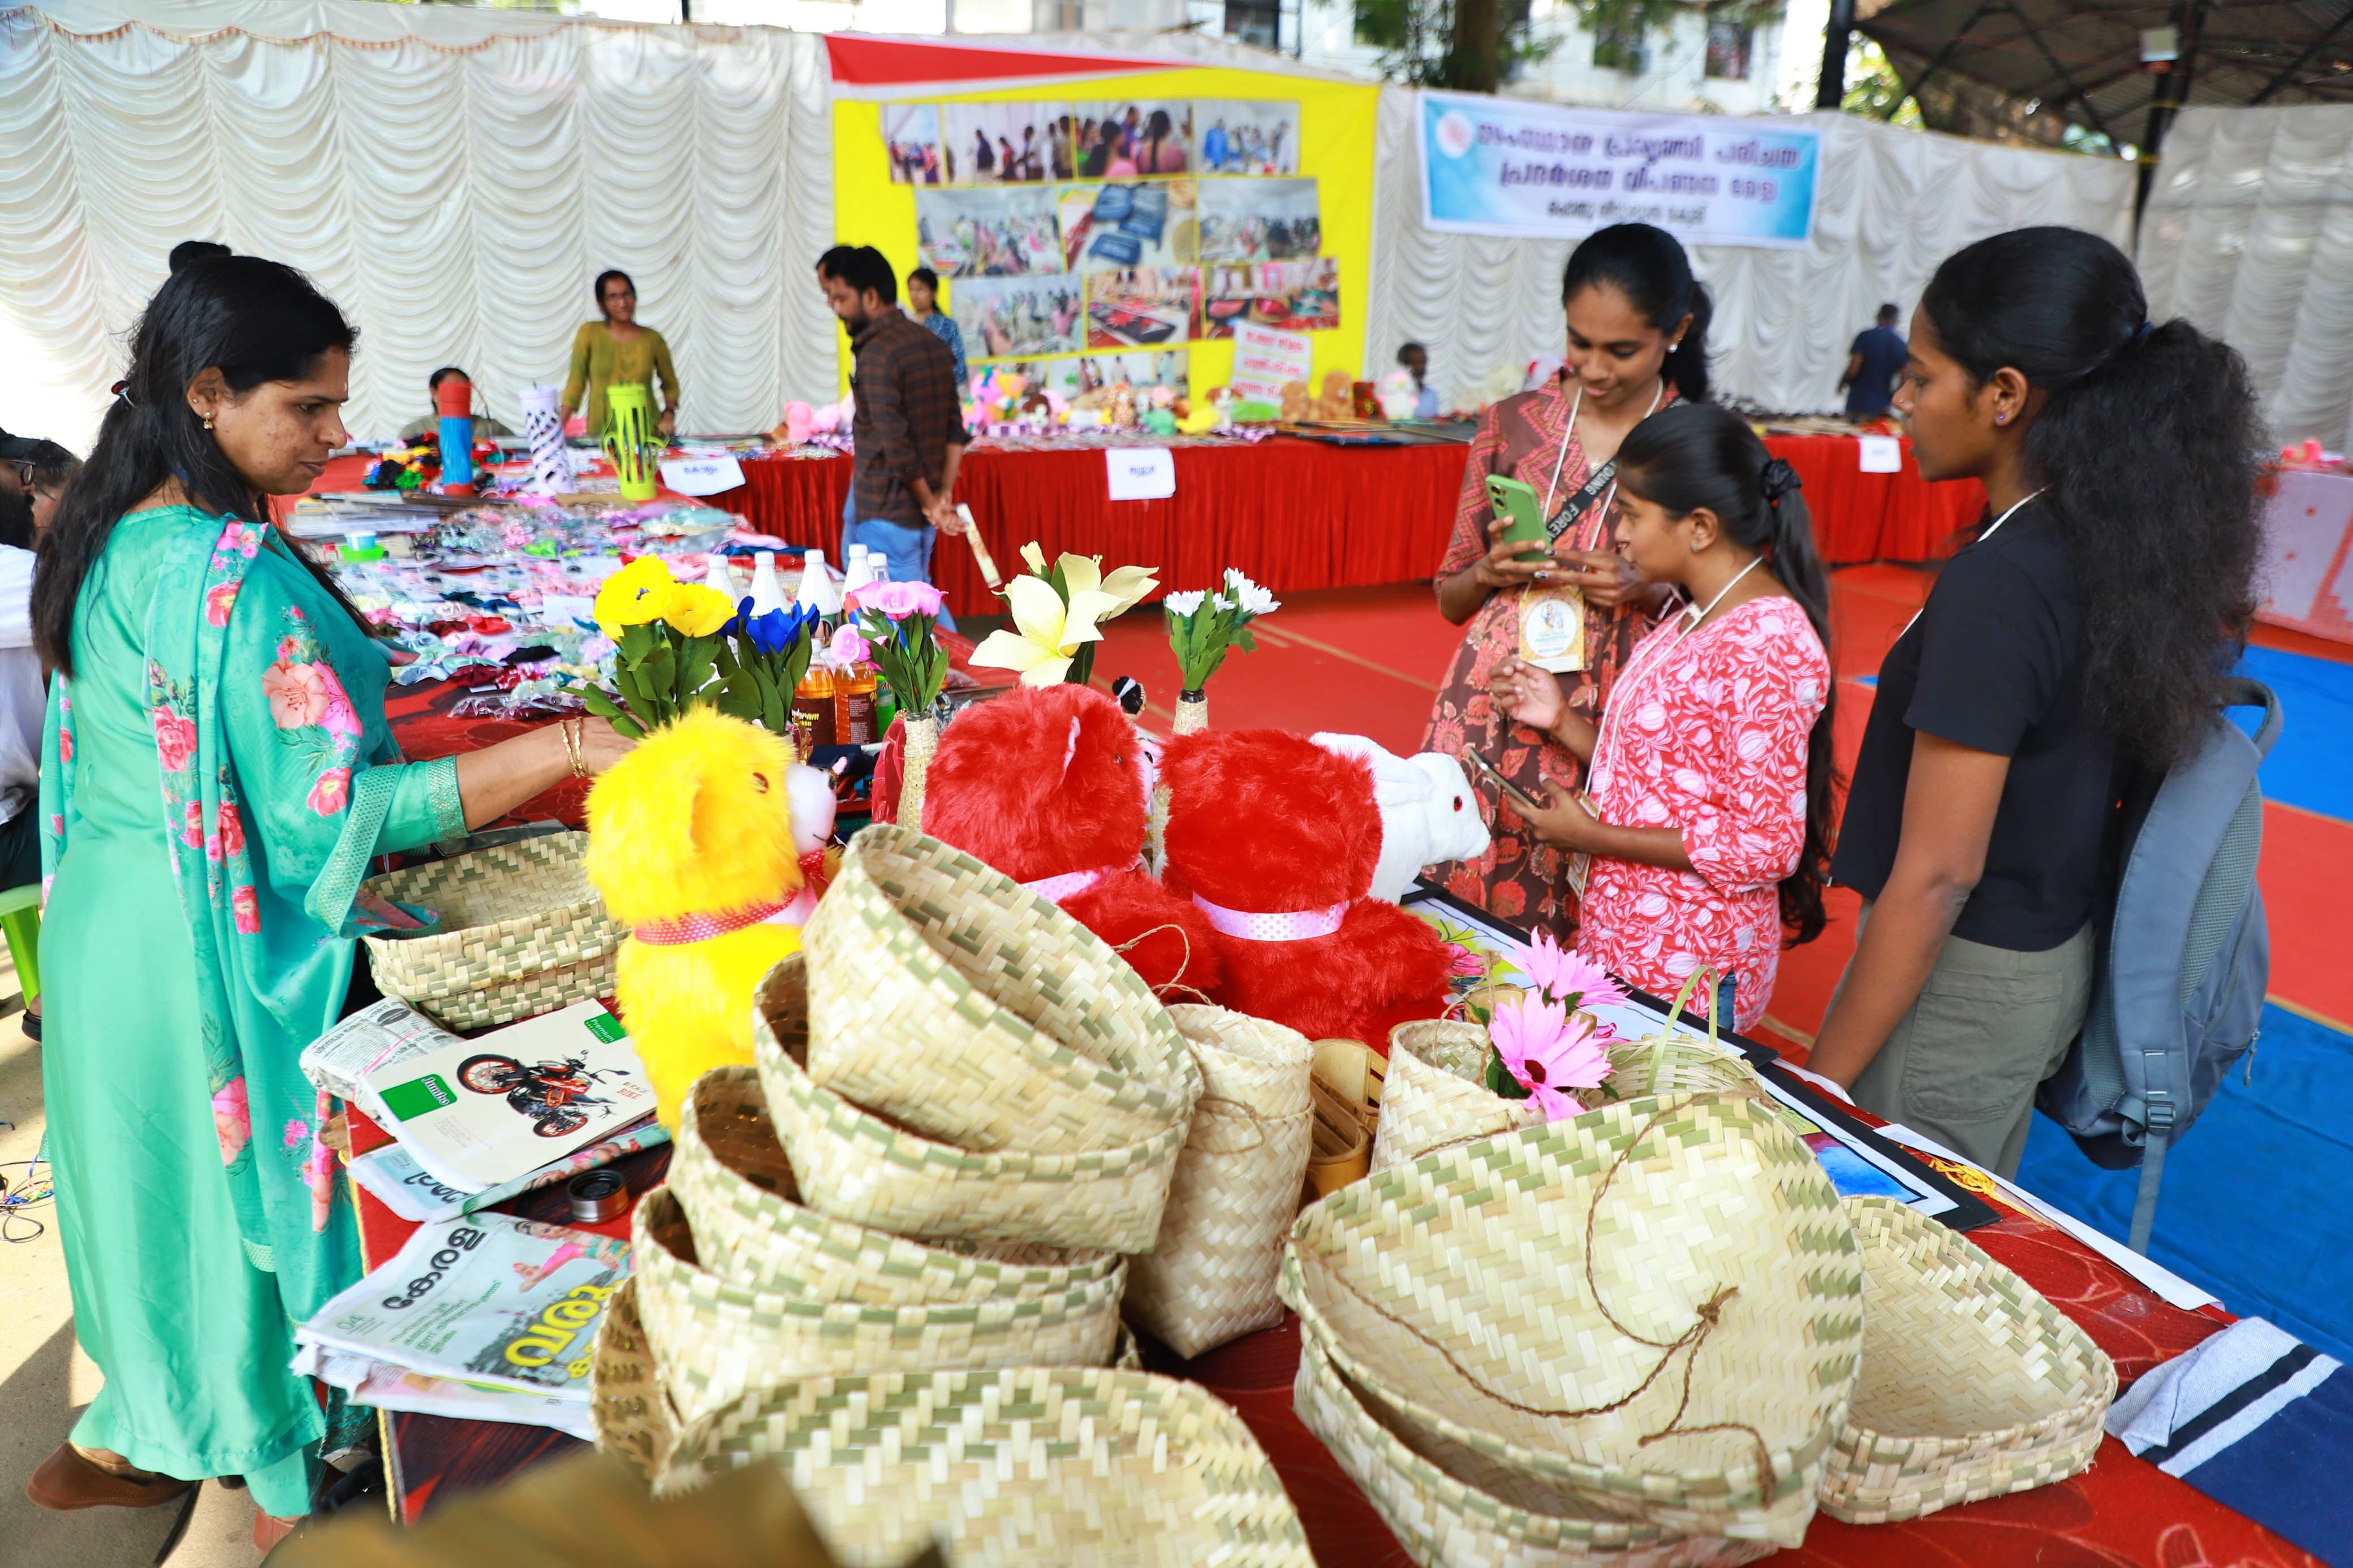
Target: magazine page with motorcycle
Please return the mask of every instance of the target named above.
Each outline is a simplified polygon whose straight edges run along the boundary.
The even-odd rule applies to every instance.
[[[596,1002],[587,1002],[466,1040],[435,1028],[403,1007],[405,1020],[378,1004],[346,1020],[304,1053],[304,1067],[322,1088],[344,1095],[383,1127],[435,1181],[462,1193],[477,1193],[520,1178],[652,1114],[656,1100],[620,1022]]]

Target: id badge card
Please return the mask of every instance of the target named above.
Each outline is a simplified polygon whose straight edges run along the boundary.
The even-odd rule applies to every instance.
[[[1580,904],[1585,898],[1592,864],[1592,855],[1588,852],[1579,851],[1571,855],[1567,865],[1567,878]],[[1580,790],[1575,798],[1577,804],[1597,821],[1601,820],[1589,794]]]
[[[1553,584],[1525,589],[1519,607],[1518,658],[1527,665],[1556,674],[1584,669],[1586,608],[1581,589],[1574,584]]]

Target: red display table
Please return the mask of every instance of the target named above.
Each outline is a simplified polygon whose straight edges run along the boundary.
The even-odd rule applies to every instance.
[[[1101,451],[970,451],[962,466],[956,498],[970,507],[1001,573],[1019,571],[1018,547],[1036,540],[1050,559],[1063,552],[1103,557],[1104,565],[1154,564],[1169,590],[1208,586],[1229,564],[1276,592],[1430,580],[1447,547],[1467,453],[1462,446],[1345,447],[1278,437],[1255,445],[1177,447],[1176,495],[1163,501],[1110,501],[1104,458]],[[1856,437],[1774,436],[1767,445],[1798,469],[1825,563],[1939,560],[1984,508],[1983,489],[1974,481],[1931,484],[1921,479],[1905,442],[1901,473],[1862,473]],[[852,460],[839,457],[744,458],[745,487],[707,499],[788,543],[838,553]],[[945,540],[934,551],[934,577],[959,616],[998,610],[967,548]]]

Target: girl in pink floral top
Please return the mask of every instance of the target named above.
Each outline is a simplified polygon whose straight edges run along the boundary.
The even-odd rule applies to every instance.
[[[1513,660],[1497,673],[1495,693],[1518,721],[1544,730],[1590,763],[1589,792],[1581,799],[1551,785],[1552,807],[1529,822],[1538,839],[1591,858],[1578,947],[1608,970],[1649,991],[1672,996],[1695,969],[1709,968],[1728,981],[1715,998],[1734,1028],[1752,1029],[1767,1013],[1784,935],[1801,942],[1820,934],[1831,826],[1832,680],[1827,652],[1827,592],[1795,476],[1738,417],[1710,405],[1663,409],[1630,433],[1620,451],[1620,544],[1644,581],[1672,585],[1686,601],[1630,656],[1598,724],[1571,711],[1554,677]]]

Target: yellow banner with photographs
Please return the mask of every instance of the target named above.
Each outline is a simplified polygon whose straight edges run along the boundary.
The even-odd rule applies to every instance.
[[[939,275],[937,307],[957,322],[974,374],[994,364],[1018,366],[1037,384],[1076,394],[1108,379],[1176,384],[1196,397],[1231,381],[1236,332],[1250,326],[1304,335],[1315,384],[1334,369],[1365,380],[1364,317],[1369,274],[1378,87],[1244,70],[1184,68],[879,101],[839,99],[833,105],[836,240],[881,250],[902,283],[920,266]],[[839,374],[846,388],[851,358],[840,339]]]

